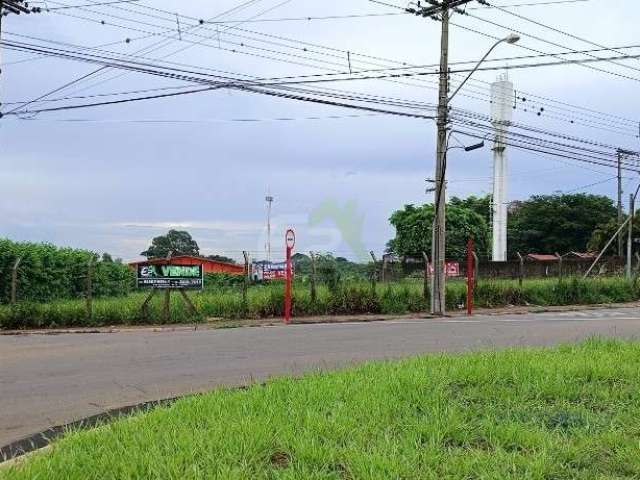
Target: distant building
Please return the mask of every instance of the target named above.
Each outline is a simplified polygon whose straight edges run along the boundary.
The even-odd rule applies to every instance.
[[[592,260],[596,258],[597,254],[592,252],[571,252],[565,255],[570,258],[574,258],[584,260]]]
[[[244,274],[244,267],[241,265],[209,259],[202,257],[187,255],[176,255],[171,258],[170,263],[174,265],[202,265],[205,274],[212,273],[223,273],[239,275]],[[137,268],[138,265],[154,265],[167,263],[167,260],[163,258],[155,258],[153,259],[148,259],[132,262],[128,264],[131,268]]]

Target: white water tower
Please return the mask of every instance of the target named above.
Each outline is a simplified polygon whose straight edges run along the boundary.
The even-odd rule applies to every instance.
[[[491,113],[492,121],[495,131],[493,151],[494,172],[492,210],[492,227],[493,231],[492,256],[492,261],[507,261],[507,255],[507,170],[506,135],[513,117],[514,86],[506,73],[499,76],[496,82],[491,85]]]

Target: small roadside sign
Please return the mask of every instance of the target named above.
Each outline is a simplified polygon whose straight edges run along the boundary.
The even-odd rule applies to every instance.
[[[286,244],[287,248],[292,249],[294,248],[296,239],[295,237],[295,233],[292,229],[288,229],[286,233]]]

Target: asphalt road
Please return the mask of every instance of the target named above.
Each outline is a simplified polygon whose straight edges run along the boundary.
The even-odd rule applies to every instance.
[[[460,351],[524,345],[548,345],[577,340],[596,335],[630,338],[640,336],[640,311],[636,308],[488,317],[385,321],[373,323],[352,323],[165,332],[145,330],[98,334],[0,336],[0,447],[56,425],[62,425],[115,408],[206,390],[222,385],[238,386],[282,374],[297,374],[314,369],[328,369],[372,359],[395,358],[427,352]]]

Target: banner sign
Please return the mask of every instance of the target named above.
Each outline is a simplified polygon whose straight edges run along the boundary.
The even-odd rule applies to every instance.
[[[252,277],[254,281],[284,280],[286,279],[286,262],[278,262],[264,263],[254,263],[252,266]]]
[[[164,265],[137,265],[137,286],[140,288],[149,287],[161,289],[203,289],[203,269],[202,265],[177,265],[168,264]]]

